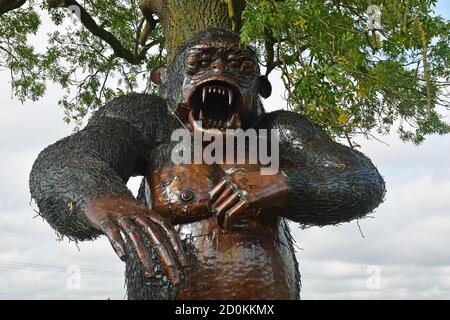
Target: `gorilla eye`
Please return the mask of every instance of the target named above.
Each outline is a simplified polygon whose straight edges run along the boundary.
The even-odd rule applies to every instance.
[[[188,64],[190,66],[195,67],[196,63],[196,59],[195,56],[189,56],[186,60],[186,64]]]
[[[229,62],[229,66],[232,68],[237,68],[241,66],[241,61],[236,59],[231,60]]]
[[[208,67],[210,65],[210,61],[206,59],[202,59],[198,61],[198,66],[202,67],[203,68]]]

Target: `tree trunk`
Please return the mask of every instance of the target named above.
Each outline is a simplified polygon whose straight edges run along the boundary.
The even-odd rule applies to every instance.
[[[162,25],[164,34],[166,40],[165,47],[167,50],[168,58],[169,62],[173,57],[177,48],[189,38],[206,27],[219,27],[239,31],[241,23],[241,14],[245,7],[245,0],[149,0],[142,0],[140,6],[142,11],[149,10],[158,16]]]

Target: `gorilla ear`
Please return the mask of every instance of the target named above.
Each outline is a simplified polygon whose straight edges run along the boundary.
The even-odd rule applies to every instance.
[[[259,76],[257,83],[257,89],[260,96],[264,98],[268,98],[271,94],[272,90],[272,87],[270,82],[266,76]]]
[[[164,80],[165,75],[166,71],[166,66],[162,65],[152,69],[150,77],[152,82],[157,85],[160,85]]]

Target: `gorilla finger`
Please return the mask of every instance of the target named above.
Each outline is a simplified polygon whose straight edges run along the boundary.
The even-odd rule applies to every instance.
[[[210,191],[208,193],[211,200],[215,200],[225,188],[227,185],[228,184],[226,180],[224,179],[218,184]]]
[[[240,195],[239,194],[238,192],[235,192],[216,208],[215,211],[217,215],[221,215],[230,208],[234,206],[239,200]]]
[[[117,220],[118,224],[127,237],[127,239],[131,242],[136,253],[140,261],[144,271],[145,277],[155,277],[155,272],[151,260],[151,258],[149,250],[146,246],[142,237],[138,229],[134,224],[129,218],[121,218]]]
[[[127,259],[127,256],[125,248],[125,243],[119,230],[117,226],[113,223],[109,221],[102,223],[102,230],[103,232],[107,237],[109,241],[116,253],[123,262]]]
[[[165,239],[160,233],[157,226],[149,220],[143,217],[137,217],[136,222],[139,226],[145,230],[146,234],[156,250],[160,261],[161,266],[166,276],[170,279],[173,284],[178,284],[180,281],[180,277],[177,266],[177,263],[174,256],[171,251],[171,247],[166,245]]]
[[[158,214],[155,213],[148,217],[151,221],[159,225],[162,229],[167,235],[178,259],[181,265],[184,267],[188,265],[187,258],[185,253],[180,239],[178,234],[170,222],[169,222]]]
[[[230,229],[231,226],[234,225],[235,221],[244,214],[246,205],[246,201],[242,200],[235,204],[230,210],[229,209],[225,215],[224,226],[225,229]]]
[[[212,204],[212,208],[213,210],[215,209],[224,201],[232,194],[233,190],[234,189],[230,186],[227,186],[221,194],[217,197],[216,201]]]

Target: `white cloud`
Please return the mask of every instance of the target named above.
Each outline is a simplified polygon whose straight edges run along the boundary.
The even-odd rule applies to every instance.
[[[77,246],[66,241],[58,242],[56,234],[40,217],[32,218],[37,215],[29,204],[30,198],[28,187],[28,178],[31,167],[39,152],[46,146],[71,133],[73,128],[63,123],[63,114],[57,105],[58,96],[50,94],[40,101],[22,106],[16,100],[10,100],[7,73],[0,72],[0,100],[2,104],[0,111],[0,263],[0,299],[108,299],[123,299],[125,294],[123,273],[124,265],[115,255],[106,238],[88,243],[81,243]],[[70,265],[78,265],[81,269],[81,290],[69,290],[66,285],[68,275],[63,271]],[[10,263],[29,263],[42,265],[61,266],[62,270],[57,271],[13,265]],[[89,272],[90,268],[104,270],[104,274]],[[59,92],[50,88],[49,92]]]

